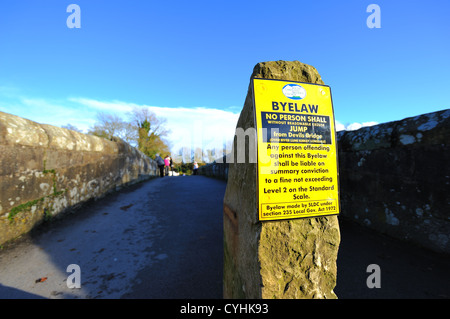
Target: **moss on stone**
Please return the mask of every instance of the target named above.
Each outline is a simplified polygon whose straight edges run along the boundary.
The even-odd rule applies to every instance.
[[[45,197],[43,197],[35,200],[33,200],[28,202],[17,206],[11,209],[11,210],[8,215],[8,219],[9,221],[13,221],[15,215],[16,216],[18,213],[31,209],[32,206],[34,206],[40,202],[44,201]]]

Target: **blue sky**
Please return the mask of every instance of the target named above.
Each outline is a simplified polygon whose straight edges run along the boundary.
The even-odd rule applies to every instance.
[[[450,2],[446,0],[408,1],[349,0],[345,1],[168,1],[136,0],[122,1],[82,0],[17,0],[0,2],[0,111],[15,114],[35,121],[59,126],[69,123],[85,130],[94,123],[97,111],[108,111],[123,115],[134,106],[149,106],[157,115],[167,117],[173,147],[182,146],[182,136],[208,144],[211,139],[231,139],[244,101],[253,67],[259,62],[275,60],[297,60],[316,67],[325,83],[331,87],[336,121],[343,127],[358,127],[366,123],[382,123],[449,108],[450,66],[450,24],[448,16]],[[378,4],[381,10],[381,29],[368,29],[366,7],[372,3]],[[81,29],[68,29],[66,8],[71,2],[80,6]]]

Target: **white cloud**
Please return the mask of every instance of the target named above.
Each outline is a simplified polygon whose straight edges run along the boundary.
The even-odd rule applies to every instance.
[[[336,131],[340,131],[345,130],[350,131],[357,130],[363,127],[367,127],[379,124],[378,122],[374,122],[374,121],[360,123],[356,122],[349,124],[345,125],[340,122],[336,120],[335,123],[336,127]]]
[[[73,98],[68,98],[69,101],[83,105],[88,107],[107,112],[115,112],[124,113],[129,112],[134,108],[132,107],[138,106],[137,104],[122,102],[115,100],[110,102],[94,100],[95,99],[79,98],[75,98],[71,97]]]
[[[335,123],[335,127],[336,131],[339,131],[346,130],[346,129],[345,125],[336,120]]]
[[[52,100],[17,96],[7,102],[0,100],[0,110],[30,119],[39,123],[44,123],[59,126],[71,124],[77,127],[86,133],[95,122],[96,113],[100,111],[117,114],[127,121],[129,112],[136,108],[144,107],[155,113],[158,117],[166,119],[166,127],[170,132],[167,139],[171,144],[173,153],[184,147],[194,149],[198,147],[202,149],[222,149],[223,145],[232,140],[234,136],[240,110],[236,112],[205,107],[188,108],[184,107],[173,108],[132,103],[114,100],[110,101],[103,101],[80,97],[72,97],[61,100]],[[349,130],[356,130],[362,127],[377,125],[377,122],[370,122],[343,124],[339,121],[335,121],[336,131]]]
[[[3,97],[0,101],[0,111],[6,112],[26,118],[36,122],[59,126],[69,124],[73,125],[85,133],[92,127],[96,120],[96,114],[100,112],[113,113],[128,121],[129,112],[136,108],[146,108],[155,113],[157,117],[166,119],[166,128],[170,131],[167,138],[172,147],[172,151],[176,152],[183,147],[187,147],[192,150],[198,147],[204,150],[209,149],[222,149],[224,144],[233,139],[236,125],[240,112],[236,113],[231,111],[205,107],[188,108],[184,107],[173,108],[138,104],[114,100],[109,102],[81,97],[73,97],[57,100],[25,97],[17,95],[8,101],[5,99],[5,95],[0,93]]]
[[[197,147],[204,149],[222,148],[223,144],[234,137],[234,133],[239,114],[228,111],[211,108],[201,107],[192,108],[180,107],[174,108],[155,106],[143,105],[119,101],[101,101],[84,98],[70,98],[71,101],[96,110],[118,114],[125,119],[133,108],[146,108],[155,113],[157,117],[167,119],[166,127],[169,131],[168,139],[171,144],[173,151],[177,151],[184,146],[193,149]],[[76,122],[71,124],[76,126]]]
[[[380,124],[378,122],[372,121],[370,122],[363,122],[362,125],[364,127],[372,126]]]
[[[350,131],[355,130],[357,130],[361,128],[362,126],[362,124],[358,123],[351,123],[353,124],[349,124],[346,128],[346,130]]]
[[[69,123],[75,125],[80,129],[86,131],[95,121],[95,112],[91,112],[81,111],[65,100],[54,100],[38,98],[31,98],[20,96],[15,96],[11,100],[0,99],[0,110],[4,112],[16,115],[39,123],[60,126],[65,125]]]
[[[49,99],[24,96],[18,89],[0,86],[0,111],[6,112],[26,118],[39,123],[61,126],[71,124],[86,133],[96,121],[97,112],[113,113],[128,121],[130,111],[134,108],[148,108],[159,117],[166,119],[166,128],[170,131],[167,138],[171,145],[174,152],[185,146],[192,149],[198,148],[209,149],[222,148],[224,143],[233,139],[236,125],[240,112],[233,112],[234,108],[230,106],[229,110],[223,110],[205,107],[188,108],[184,107],[173,108],[133,103],[115,100],[105,101],[81,97],[71,97],[64,99]]]
[[[206,149],[221,148],[226,141],[233,139],[237,121],[239,114],[212,108],[196,107],[198,108],[187,108],[181,107],[177,108],[155,107],[148,107],[153,112],[159,117],[163,117],[167,119],[167,126],[170,131],[170,139],[173,145],[173,150],[177,150],[184,146],[193,148],[198,147]]]

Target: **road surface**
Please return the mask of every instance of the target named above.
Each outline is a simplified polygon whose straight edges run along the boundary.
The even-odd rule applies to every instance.
[[[27,238],[0,252],[0,298],[211,298],[222,298],[222,257],[223,253],[222,216],[225,182],[200,176],[169,177],[157,178],[111,195],[89,205],[78,212],[48,225]],[[67,288],[67,279],[74,271],[67,272],[67,267],[72,264],[80,265],[81,288]],[[41,278],[48,278],[44,281],[35,282]],[[75,283],[75,279],[71,279],[69,283]]]
[[[157,178],[126,189],[89,204],[75,214],[45,225],[38,230],[0,251],[0,298],[161,298],[168,299],[205,298],[209,299],[222,298],[223,237],[222,222],[223,198],[226,186],[224,181],[201,176]],[[338,277],[335,292],[339,298],[450,298],[450,260],[448,255],[441,255],[385,237],[340,219],[341,241],[338,258]],[[369,264],[378,264],[381,272],[381,288],[368,288],[365,281],[369,275],[366,271]],[[81,276],[81,288],[67,288],[67,279],[75,273],[66,269],[71,264],[79,265]]]

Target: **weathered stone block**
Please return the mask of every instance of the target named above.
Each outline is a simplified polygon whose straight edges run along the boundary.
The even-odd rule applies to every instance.
[[[306,219],[287,220],[262,223],[258,221],[258,209],[256,199],[257,190],[256,179],[257,175],[256,164],[248,162],[244,163],[229,163],[228,180],[224,201],[224,298],[337,298],[332,289],[336,286],[336,262],[340,238],[339,226],[337,216]],[[324,84],[315,68],[297,61],[273,61],[256,64],[251,77],[286,80]],[[252,88],[251,84],[236,127],[246,129],[254,126],[254,115],[252,97]],[[246,141],[246,154],[248,151],[248,141]]]
[[[448,208],[450,201],[450,172],[449,167],[450,155],[448,143],[450,132],[450,110],[444,110],[382,124],[353,131],[339,132],[338,141],[342,217],[350,219],[377,231],[439,252],[450,253],[450,214]]]
[[[103,196],[107,193],[129,183],[134,183],[156,175],[157,167],[153,160],[121,140],[111,141],[53,126],[40,124],[9,114],[0,112],[0,187],[0,245],[5,242],[27,232],[44,220],[81,205],[88,200]]]

